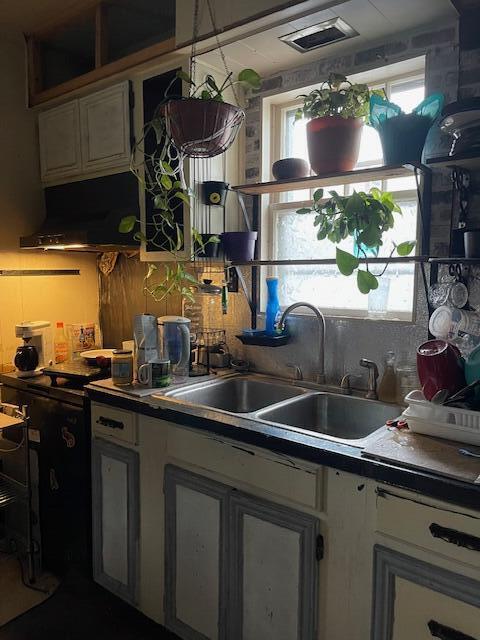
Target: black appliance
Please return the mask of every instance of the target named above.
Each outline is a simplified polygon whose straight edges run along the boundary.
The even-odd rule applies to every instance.
[[[89,575],[91,570],[91,491],[90,468],[90,423],[89,406],[84,390],[67,381],[56,387],[51,386],[51,381],[48,377],[40,376],[34,379],[22,379],[13,374],[0,374],[2,401],[18,405],[27,405],[30,417],[30,447],[36,450],[38,459],[39,515],[43,568],[60,575],[73,571]]]

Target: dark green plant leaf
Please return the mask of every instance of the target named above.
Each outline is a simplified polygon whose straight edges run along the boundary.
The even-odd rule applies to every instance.
[[[416,245],[416,241],[405,241],[396,246],[397,255],[402,256],[407,256],[411,254],[411,253],[414,249]]]
[[[145,242],[145,244],[148,240],[146,236],[143,232],[139,231],[138,231],[133,235],[133,239],[138,242]]]
[[[153,203],[155,209],[168,210],[168,205],[164,196],[160,194],[156,194],[158,195],[154,196]]]
[[[324,198],[324,191],[321,187],[314,192],[313,197],[314,202],[317,202]]]
[[[340,249],[337,246],[336,253],[336,263],[339,270],[342,274],[348,276],[352,274],[355,269],[359,266],[359,260],[353,255]]]
[[[132,215],[131,216],[127,216],[121,219],[118,229],[120,233],[131,233],[133,230],[137,221],[137,220],[136,216]]]
[[[189,206],[190,206],[190,202],[189,198],[186,194],[181,191],[177,191],[174,195],[175,195],[175,197],[180,199],[181,200],[186,204]]]
[[[378,288],[378,280],[376,276],[365,270],[358,269],[357,274],[357,284],[359,291],[363,294],[368,294],[370,291]]]
[[[255,89],[259,89],[261,85],[261,77],[257,72],[250,68],[246,68],[241,71],[238,75],[238,81],[248,84],[251,88]]]
[[[296,209],[296,213],[301,215],[308,214],[312,212],[312,209],[310,208],[304,207],[297,210]]]
[[[212,98],[212,93],[208,90],[204,89],[201,93],[200,98],[204,100],[208,100]]]

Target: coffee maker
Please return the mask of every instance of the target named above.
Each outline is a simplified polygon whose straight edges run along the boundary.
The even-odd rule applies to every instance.
[[[17,347],[14,362],[19,377],[32,377],[37,375],[41,375],[44,367],[52,364],[53,358],[53,343],[50,322],[46,321],[27,321],[22,323],[15,325],[15,336],[23,340],[23,344]]]

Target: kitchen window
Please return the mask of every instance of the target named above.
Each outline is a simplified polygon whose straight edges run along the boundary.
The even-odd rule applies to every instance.
[[[262,268],[262,283],[266,276],[277,276],[279,280],[279,296],[283,307],[300,300],[315,304],[329,315],[381,318],[412,321],[416,270],[414,263],[390,264],[376,291],[363,295],[357,290],[355,275],[348,277],[339,274],[336,265],[308,265],[270,266]],[[300,190],[270,196],[269,205],[262,218],[262,255],[264,259],[281,260],[334,258],[336,245],[326,241],[317,241],[313,225],[314,214],[299,216],[295,210],[310,203],[314,190]],[[353,189],[367,191],[374,186],[392,192],[403,211],[403,216],[396,215],[396,226],[387,236],[387,240],[394,239],[397,244],[403,241],[418,238],[417,199],[415,176],[325,188],[325,196],[333,189],[343,195],[351,194]],[[295,122],[295,112],[301,101],[297,99],[272,105],[270,136],[272,145],[272,158],[299,157],[308,160],[306,137],[306,119]],[[424,74],[418,70],[414,73],[369,84],[373,88],[383,88],[390,100],[408,112],[424,99]],[[363,130],[359,158],[357,168],[382,165],[382,152],[378,132],[366,125]],[[353,241],[348,237],[340,247],[353,253]],[[389,255],[392,245],[387,241],[378,256]],[[372,265],[372,272],[382,271],[382,265]],[[266,302],[266,292],[262,289],[262,310]]]

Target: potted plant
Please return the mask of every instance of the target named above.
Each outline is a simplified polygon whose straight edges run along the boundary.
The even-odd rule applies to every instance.
[[[296,120],[307,118],[307,141],[310,164],[315,174],[324,174],[351,171],[356,164],[358,157],[362,128],[368,116],[370,95],[378,91],[371,92],[366,84],[352,84],[343,74],[331,73],[326,81],[308,94],[301,94],[304,101],[303,106],[298,109],[295,115]]]
[[[372,273],[369,258],[376,257],[383,244],[383,234],[394,227],[396,214],[401,214],[401,210],[390,193],[373,188],[367,193],[354,191],[350,196],[342,196],[331,190],[329,199],[324,199],[323,189],[319,189],[314,192],[312,206],[297,210],[298,214],[315,214],[314,225],[317,229],[317,240],[327,239],[335,244],[339,244],[349,237],[353,237],[354,251],[351,253],[336,247],[336,263],[339,270],[344,276],[351,276],[356,270],[358,290],[365,295],[379,287],[379,279],[386,271],[390,259],[395,252],[400,256],[408,256],[415,248],[415,241],[407,241],[393,245],[389,256],[385,257],[385,267],[378,273]]]
[[[180,71],[176,75],[190,86],[190,97],[184,98],[167,99],[163,112],[166,124],[167,133],[180,153],[190,157],[212,157],[227,150],[235,138],[237,132],[245,117],[244,111],[238,106],[224,102],[223,93],[228,89],[234,90],[236,84],[243,85],[255,89],[259,89],[261,82],[260,76],[252,69],[242,69],[235,80],[231,71],[219,87],[213,75],[207,74],[204,81],[198,86],[187,73]]]

